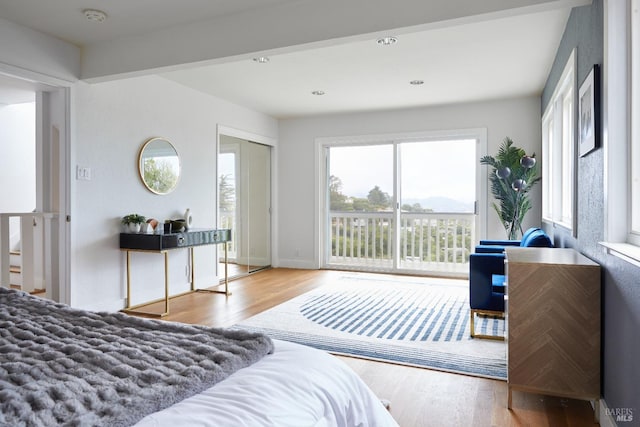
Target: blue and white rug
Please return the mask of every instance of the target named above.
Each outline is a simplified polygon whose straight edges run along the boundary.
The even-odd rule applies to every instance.
[[[236,327],[265,333],[273,338],[296,342],[325,350],[333,353],[498,379],[506,379],[506,347],[504,342],[469,338],[469,323],[468,281],[359,273],[340,273],[334,283],[309,292],[244,321]],[[504,333],[504,319],[476,318],[477,333],[498,335]]]

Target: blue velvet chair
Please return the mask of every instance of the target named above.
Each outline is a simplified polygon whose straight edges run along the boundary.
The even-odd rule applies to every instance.
[[[505,290],[504,259],[505,261],[504,253],[475,253],[470,255],[469,293],[470,299],[470,333],[472,338],[505,339],[501,336],[497,336],[478,334],[475,333],[475,319],[477,315],[504,317],[505,304],[504,301]]]
[[[480,240],[479,244],[475,248],[475,253],[500,253],[504,252],[505,248],[510,246],[531,247],[551,247],[553,246],[549,237],[541,228],[533,227],[526,230],[520,240]]]
[[[523,235],[522,240],[481,240],[474,253],[470,255],[469,291],[470,299],[470,329],[471,337],[496,339],[503,340],[503,336],[484,335],[475,333],[475,319],[476,315],[504,317],[505,271],[504,263],[505,257],[504,253],[505,247],[511,246],[530,247],[553,247],[551,240],[541,228],[530,228]]]

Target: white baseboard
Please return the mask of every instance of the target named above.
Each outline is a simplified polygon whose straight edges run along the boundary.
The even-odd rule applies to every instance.
[[[248,265],[256,265],[260,266],[265,265],[270,265],[271,263],[271,259],[264,257],[248,257],[250,258],[243,257],[241,258],[237,257],[233,260],[235,264]]]
[[[306,269],[318,269],[317,265],[312,261],[308,260],[294,259],[279,259],[277,267],[283,268]]]

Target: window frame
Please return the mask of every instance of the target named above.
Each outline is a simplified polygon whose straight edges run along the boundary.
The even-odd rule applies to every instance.
[[[475,139],[478,145],[477,153],[487,153],[488,139],[488,128],[471,128],[467,129],[430,130],[410,132],[348,136],[326,137],[319,137],[315,139],[315,184],[314,197],[316,202],[314,224],[319,240],[316,245],[318,250],[314,255],[316,268],[324,268],[330,243],[325,227],[324,219],[328,216],[329,200],[326,188],[329,173],[327,156],[328,148],[333,146],[358,145],[368,145],[393,142],[391,143],[397,144],[415,141],[431,141],[453,139]],[[477,244],[477,236],[486,235],[488,226],[488,199],[489,195],[487,173],[486,169],[477,165],[476,172],[476,225],[475,240]],[[396,205],[399,200],[393,200]],[[398,152],[394,149],[394,155]]]
[[[629,65],[630,102],[629,111],[629,117],[630,137],[628,143],[629,162],[628,179],[629,184],[628,197],[629,203],[627,217],[627,243],[640,247],[640,75],[640,30],[640,0],[631,0],[629,18]]]
[[[542,117],[542,152],[543,158],[542,171],[543,191],[542,198],[543,202],[542,217],[543,222],[564,228],[572,232],[575,237],[576,207],[576,143],[575,132],[577,116],[576,109],[576,69],[577,71],[575,48],[571,53],[566,63],[560,78]]]
[[[637,111],[640,105],[633,106],[631,90],[632,84],[639,89],[640,81],[633,83],[632,68],[632,34],[637,34],[635,29],[640,30],[640,20],[637,16],[640,0],[625,0],[617,1],[605,0],[605,29],[604,33],[605,41],[603,92],[603,107],[604,182],[605,220],[604,241],[599,242],[606,252],[640,268],[640,243],[633,232],[631,234],[633,209],[632,204],[632,153],[632,146],[638,147],[640,143],[637,138],[640,134],[640,123],[633,124],[632,110]],[[636,102],[640,102],[640,94],[635,91]],[[633,128],[637,131],[635,142],[632,136]],[[632,26],[636,27],[632,33]]]

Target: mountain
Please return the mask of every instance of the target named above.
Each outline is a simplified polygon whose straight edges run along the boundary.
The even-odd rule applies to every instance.
[[[466,202],[452,199],[445,197],[428,197],[430,198],[416,199],[407,199],[403,201],[403,204],[408,204],[412,205],[417,203],[421,205],[422,208],[431,209],[435,212],[454,213],[470,213],[474,212],[474,202]]]

